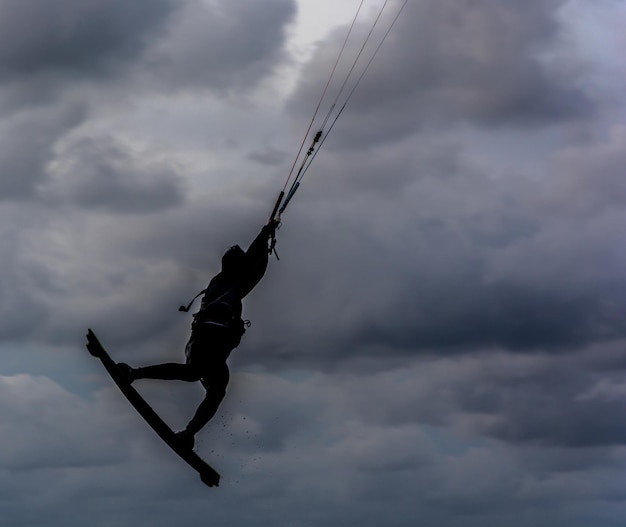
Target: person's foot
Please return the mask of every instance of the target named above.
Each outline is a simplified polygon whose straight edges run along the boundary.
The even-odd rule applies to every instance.
[[[134,372],[136,371],[132,367],[125,363],[121,362],[122,363],[117,363],[118,370],[120,371],[121,375],[128,384],[132,384],[132,383],[136,378]]]
[[[190,433],[186,429],[176,433],[175,435],[178,440],[182,445],[184,447],[190,450],[192,450],[194,446],[194,434]]]

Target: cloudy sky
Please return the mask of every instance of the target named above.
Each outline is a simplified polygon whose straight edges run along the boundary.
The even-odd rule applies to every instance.
[[[361,527],[421,525],[427,527],[615,527],[626,522],[626,99],[624,95],[626,2],[619,0],[410,0],[306,175],[278,233],[280,262],[273,258],[265,279],[246,301],[245,315],[253,324],[231,359],[232,383],[218,415],[197,437],[198,450],[223,476],[219,489],[210,489],[147,428],[84,347],[86,328],[94,328],[114,358],[136,365],[182,360],[191,317],[177,311],[218,271],[221,253],[235,242],[246,246],[264,223],[283,184],[360,0],[0,0],[0,526],[179,526]],[[140,380],[136,386],[175,430],[183,427],[203,395],[199,385]],[[383,0],[365,0],[328,103],[371,27]],[[390,0],[370,43],[376,44],[402,3]]]

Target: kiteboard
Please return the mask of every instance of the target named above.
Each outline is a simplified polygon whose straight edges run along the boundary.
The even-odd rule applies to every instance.
[[[89,329],[87,335],[87,348],[91,355],[99,359],[117,386],[131,404],[166,444],[200,475],[201,481],[210,487],[219,486],[220,475],[191,449],[182,444],[171,429],[132,386],[123,375],[116,364],[111,358],[98,339],[93,331]]]

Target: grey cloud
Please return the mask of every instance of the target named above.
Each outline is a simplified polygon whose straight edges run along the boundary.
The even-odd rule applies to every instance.
[[[54,157],[53,149],[57,140],[83,120],[85,111],[76,105],[60,105],[54,108],[37,108],[17,113],[4,119],[0,125],[0,200],[32,197],[38,185],[47,179],[47,165]]]
[[[462,437],[454,429],[419,426],[414,420],[396,421],[386,413],[395,410],[398,397],[405,397],[408,417],[410,406],[426,407],[451,392],[459,396],[456,402],[462,403],[469,390],[486,385],[497,395],[497,386],[516,385],[522,398],[528,387],[544,387],[542,377],[554,366],[533,358],[510,361],[510,356],[491,356],[488,363],[477,357],[463,361],[414,362],[399,370],[364,376],[342,374],[301,376],[287,372],[282,380],[273,373],[236,374],[220,418],[199,435],[199,449],[225,476],[216,498],[222,505],[214,519],[243,518],[251,525],[264,525],[270,517],[275,524],[284,525],[304,519],[321,524],[363,525],[384,515],[390,525],[400,526],[419,518],[428,525],[526,525],[523,512],[533,509],[534,524],[547,526],[575,501],[589,506],[620,480],[621,472],[606,465],[610,453],[580,449],[575,463],[567,449],[551,449],[551,464],[541,464],[542,453],[527,446],[521,452],[500,441]],[[78,426],[78,440],[88,445],[93,457],[88,469],[71,470],[61,463],[47,469],[57,481],[56,489],[45,488],[39,471],[11,469],[13,484],[40,490],[31,518],[41,522],[40,516],[57,518],[59,507],[74,503],[73,514],[64,523],[79,525],[95,507],[115,511],[122,525],[132,525],[138,513],[162,526],[180,515],[178,501],[184,500],[186,512],[178,523],[192,526],[206,510],[206,490],[140,422],[113,387],[99,391],[95,402],[78,401],[44,381],[33,401],[40,405],[45,394],[55,394],[52,410],[64,403],[93,416],[84,420],[88,430],[96,417],[107,441],[94,453],[92,443],[81,435],[86,427]],[[157,409],[168,408],[180,387],[146,389],[140,386]],[[57,439],[69,417],[50,412],[49,438]],[[25,510],[15,500],[4,513],[16,518]],[[22,394],[34,394],[35,380],[22,384]],[[587,485],[579,486],[580,474],[570,469],[584,470],[590,477]],[[268,516],[267,503],[288,503],[290,507],[279,507]],[[245,499],[248,507],[240,517],[235,505]],[[465,410],[485,410],[482,404],[472,404]],[[103,373],[98,382],[111,383]],[[507,391],[496,400],[507,401]],[[167,507],[157,504],[167,497]],[[568,525],[586,525],[576,520]],[[54,452],[54,440],[47,452]]]
[[[185,96],[184,114],[158,136],[179,146],[190,192],[184,195],[172,153],[130,145],[151,143],[138,136],[159,101],[147,100],[131,131],[112,129],[108,111],[120,111],[115,98],[185,88],[185,74],[206,57],[176,63],[220,3],[189,4],[157,46],[145,48],[132,79],[115,74],[104,90],[107,117],[99,104],[83,128],[56,126],[52,111],[41,121],[51,123],[30,189],[37,188],[37,203],[3,201],[0,208],[3,370],[55,374],[89,396],[81,399],[42,377],[0,378],[0,404],[8,439],[0,481],[2,517],[16,525],[138,524],[191,526],[208,517],[214,524],[365,526],[383,521],[392,526],[492,527],[622,525],[624,430],[619,417],[625,396],[623,216],[620,207],[623,139],[619,128],[605,141],[578,140],[554,155],[550,171],[529,174],[567,139],[564,122],[580,115],[577,108],[551,106],[565,78],[532,55],[553,49],[558,2],[528,2],[525,7],[484,1],[451,3],[412,3],[408,22],[434,45],[429,48],[400,24],[386,47],[404,57],[399,40],[423,45],[402,63],[420,65],[420,73],[405,72],[382,54],[334,133],[338,148],[323,150],[278,230],[280,262],[272,258],[266,277],[245,303],[245,316],[254,323],[231,358],[232,382],[218,416],[198,436],[198,448],[224,475],[224,484],[207,500],[207,490],[137,417],[84,346],[84,329],[93,325],[114,357],[136,364],[181,360],[191,318],[175,310],[202,288],[219,265],[219,256],[231,243],[247,244],[266,218],[275,196],[269,166],[282,163],[278,151],[251,146],[244,136],[228,151],[213,144],[209,153],[178,135],[192,104]],[[213,70],[192,75],[193,91],[206,86],[229,94],[253,85],[284,57],[277,51],[287,15],[274,12],[277,19],[258,40],[260,51],[236,55],[247,65],[241,72],[212,54]],[[159,412],[180,427],[203,395],[199,385],[144,381],[137,385]],[[372,107],[398,95],[397,114],[379,114],[369,137],[388,136],[375,144],[347,140],[364,132]],[[524,109],[516,85],[547,90]],[[208,7],[187,40],[180,32],[203,5]],[[516,83],[483,78],[497,70],[518,74]],[[224,126],[215,120],[205,137],[223,137]],[[488,125],[504,123],[508,114],[515,133]],[[455,82],[468,93],[438,91]],[[180,116],[176,96],[164,111]],[[416,115],[446,127],[416,125]],[[484,57],[474,78],[468,64]],[[382,72],[402,77],[382,85]],[[230,27],[252,27],[251,17]],[[231,15],[244,4],[222,6]],[[36,137],[34,124],[20,138]],[[406,88],[407,79],[427,83]],[[236,38],[223,30],[219,41]]]
[[[117,0],[96,0],[87,6],[75,0],[61,0],[53,6],[42,0],[17,1],[9,0],[0,5],[0,110],[11,112],[15,107],[59,99],[68,91],[100,91],[104,84],[118,91],[118,96],[127,97],[131,94],[179,91],[213,90],[223,95],[231,91],[248,90],[273,73],[278,64],[290,59],[284,50],[287,26],[295,17],[295,3],[291,0],[274,0],[260,4],[256,2],[223,2],[209,3],[198,0],[150,0],[134,4]]]
[[[40,215],[22,202],[12,203],[4,202],[0,208],[0,236],[2,247],[0,254],[0,267],[3,271],[0,275],[0,341],[15,341],[30,335],[33,330],[33,320],[44,322],[48,314],[46,310],[37,299],[35,292],[38,286],[37,279],[34,279],[28,268],[28,259],[25,255],[24,231],[36,232],[40,225]],[[24,317],[25,312],[30,315]]]
[[[76,345],[88,327],[94,327],[111,345],[132,353],[128,360],[153,359],[159,352],[180,359],[191,321],[189,316],[177,312],[179,305],[187,303],[219,269],[221,255],[232,243],[248,244],[255,236],[266,218],[267,211],[260,202],[258,209],[242,215],[239,208],[217,196],[189,201],[186,206],[160,208],[158,214],[150,213],[165,205],[160,200],[143,209],[129,210],[126,206],[131,198],[145,201],[153,195],[149,189],[143,194],[110,197],[102,191],[102,200],[89,206],[84,202],[76,203],[77,194],[71,185],[49,187],[44,202],[47,206],[36,215],[27,206],[18,214],[7,206],[2,210],[6,232],[3,236],[2,316],[0,327],[4,338],[18,335],[32,339],[43,345]],[[151,173],[136,171],[124,172],[124,178],[147,176],[132,184],[132,189],[159,185],[149,177]],[[76,173],[78,179],[89,176],[90,170]],[[38,320],[35,325],[23,312],[28,312]],[[94,145],[118,147],[105,141]],[[89,179],[88,189],[100,186]],[[127,192],[127,186],[121,186],[117,192]],[[76,183],[72,178],[61,181]],[[79,142],[72,145],[90,146]]]
[[[469,122],[483,126],[525,127],[565,121],[588,116],[592,109],[591,104],[566,67],[559,67],[558,53],[549,61],[540,59],[541,54],[560,48],[557,12],[563,1],[533,1],[522,4],[503,3],[492,0],[474,1],[432,1],[409,4],[341,116],[342,137],[332,140],[338,144],[352,145],[398,139],[425,128],[458,122]],[[299,111],[303,100],[316,101],[345,34],[343,28],[321,44],[318,53],[309,66],[291,103],[292,111]]]
[[[623,402],[605,403],[600,405],[587,403],[566,404],[551,397],[548,399],[524,400],[530,406],[523,408],[516,406],[506,408],[496,422],[485,428],[485,432],[503,440],[519,443],[525,442],[572,447],[586,447],[623,445],[626,441],[626,426],[619,417],[623,408]],[[570,412],[565,419],[564,412]]]
[[[91,213],[96,217],[84,224],[78,224],[78,218],[83,216],[76,211],[63,220],[56,218],[48,226],[42,226],[21,238],[20,277],[25,276],[22,296],[32,300],[38,309],[37,324],[27,323],[24,328],[30,338],[44,346],[81,346],[87,327],[95,328],[111,346],[119,347],[121,342],[138,354],[148,349],[152,356],[164,349],[177,349],[183,345],[190,324],[176,309],[185,300],[184,291],[189,279],[188,273],[164,259],[160,262],[150,258],[127,254],[117,246],[115,232],[121,237],[135,230],[132,221],[124,218],[112,218],[109,212]],[[105,229],[95,227],[92,223],[109,226]],[[114,265],[109,258],[115,254]],[[7,283],[7,293],[13,289]],[[7,309],[14,307],[8,302]]]
[[[426,271],[427,279],[408,279],[405,290],[396,292],[402,310],[391,324],[379,310],[363,321],[362,331],[371,338],[387,342],[395,341],[400,348],[417,350],[432,347],[462,351],[467,346],[505,346],[511,349],[567,351],[571,347],[623,336],[626,329],[624,322],[625,304],[619,293],[623,279],[615,267],[620,259],[613,246],[622,221],[599,222],[594,229],[562,230],[559,222],[546,221],[537,234],[500,248],[484,250],[478,249],[462,256],[466,264],[460,267],[446,261],[446,252],[430,248],[432,258],[440,263],[439,269],[423,260],[418,268]],[[440,235],[449,238],[456,235],[445,228]],[[387,330],[376,336],[384,319]],[[450,253],[449,258],[459,258],[460,254]],[[389,305],[383,302],[382,309],[390,309]]]
[[[71,0],[58,0],[53,3],[43,0],[4,0],[0,5],[0,73],[6,82],[7,76],[27,76],[59,70],[80,78],[91,74],[118,62],[127,61],[141,52],[146,43],[146,39],[159,28],[175,8],[176,4],[170,0],[153,0],[131,3],[120,0],[93,0],[88,3]]]
[[[261,3],[253,1],[237,2],[204,3],[196,1],[188,2],[185,7],[170,23],[166,37],[147,54],[144,61],[148,82],[155,82],[167,89],[187,91],[193,88],[211,88],[223,93],[249,88],[274,71],[275,64],[286,58],[283,49],[286,27],[296,13],[294,0],[272,0]]]
[[[297,207],[308,207],[304,214],[293,208],[285,220],[284,236],[294,235],[284,243],[299,245],[295,248],[278,246],[282,260],[277,265],[285,292],[276,310],[260,312],[262,326],[272,328],[262,339],[269,355],[279,362],[293,356],[271,335],[309,335],[288,345],[299,348],[298,361],[309,359],[318,364],[354,359],[362,354],[380,355],[381,349],[401,355],[430,352],[463,353],[487,347],[505,347],[512,350],[566,352],[573,347],[620,338],[626,331],[620,239],[625,226],[622,214],[604,213],[574,224],[557,210],[545,208],[546,184],[520,185],[521,176],[504,175],[495,179],[465,156],[451,148],[444,164],[415,150],[415,177],[405,176],[411,169],[378,173],[376,161],[371,172],[357,164],[357,170],[319,176],[324,193]],[[335,182],[346,178],[364,185],[343,187]],[[363,210],[376,212],[368,217],[356,212]],[[308,262],[305,255],[314,253],[314,261]]]
[[[97,444],[92,444],[91,438],[95,428],[105,429],[117,420],[104,412],[98,412],[99,416],[94,418],[91,405],[65,390],[48,378],[22,374],[6,377],[0,376],[0,406],[3,416],[4,444],[0,457],[0,464],[7,470],[20,471],[46,468],[100,466],[118,462],[121,457],[112,440],[103,435]],[[66,412],[69,407],[74,410],[70,413]],[[45,446],[40,440],[45,437]]]
[[[402,364],[391,366],[392,361],[381,361],[379,371],[355,373],[355,368],[339,369],[330,375],[336,382],[321,390],[339,415],[351,415],[353,419],[368,423],[372,426],[403,428],[417,425],[458,434],[460,442],[475,441],[480,444],[489,436],[507,444],[524,447],[519,454],[532,462],[531,471],[541,478],[550,473],[565,473],[593,467],[608,467],[611,462],[610,448],[623,446],[626,441],[625,425],[620,417],[626,394],[623,367],[610,372],[589,372],[580,356],[590,356],[598,350],[591,350],[558,357],[542,354],[533,356],[513,355],[506,350],[495,351],[444,360],[441,356],[418,360],[406,357]],[[554,451],[554,457],[549,463],[542,448]],[[314,379],[302,385],[302,390],[319,382]],[[331,420],[332,412],[323,419]]]
[[[548,191],[545,198],[546,206],[556,208],[561,214],[584,218],[593,217],[600,213],[620,210],[626,200],[626,184],[623,176],[626,163],[626,127],[618,124],[610,130],[607,139],[595,140],[569,147],[555,154],[552,160],[551,167],[554,176],[550,179]]]
[[[612,447],[621,448],[626,441],[626,432],[621,415],[626,393],[623,366],[610,372],[592,372],[587,368],[584,358],[590,359],[603,349],[597,347],[556,357],[545,354],[515,355],[504,349],[452,358],[435,356],[417,361],[407,356],[402,363],[383,371],[354,374],[354,368],[343,374],[336,374],[341,378],[332,389],[332,398],[355,418],[382,426],[404,427],[418,424],[431,426],[438,430],[455,432],[461,443],[476,441],[480,445],[490,436],[503,444],[513,445],[520,457],[528,462],[528,470],[541,480],[550,474],[567,473],[596,468],[607,469],[614,461]],[[384,361],[380,368],[388,367],[391,361]],[[357,387],[368,386],[365,391]]]
[[[420,176],[413,179],[400,169],[404,158],[395,153],[381,159],[400,159],[397,173],[387,172],[381,180],[376,162],[369,173],[365,162],[354,172],[319,174],[323,194],[310,196],[311,188],[300,192],[301,203],[289,213],[279,235],[280,263],[272,260],[267,277],[246,305],[246,313],[255,323],[245,341],[261,354],[246,355],[244,361],[287,365],[294,360],[315,368],[336,367],[338,361],[380,356],[381,350],[393,358],[431,352],[432,348],[458,355],[486,347],[504,347],[513,350],[564,352],[594,342],[618,338],[624,333],[623,300],[619,295],[621,279],[617,239],[622,231],[620,216],[602,214],[577,226],[567,225],[560,211],[545,209],[544,185],[522,185],[515,176],[492,179],[459,150],[443,148],[438,154],[413,150],[415,170]],[[240,230],[246,221],[230,206],[217,197],[185,211],[172,212],[141,224],[127,225],[123,233],[109,238],[111,252],[122,251],[128,262],[184,261],[183,270],[174,265],[157,273],[177,285],[162,291],[163,298],[172,297],[172,305],[182,304],[173,290],[185,282],[191,298],[217,268],[220,252],[234,241],[244,244],[256,234],[256,227]],[[255,210],[245,213],[252,223],[263,220],[263,201],[256,200]],[[154,320],[168,320],[169,305],[164,302]],[[115,310],[129,300],[120,298],[105,318],[113,321]],[[365,218],[358,215],[364,206],[378,214]],[[144,323],[134,327],[152,328],[147,311]],[[354,194],[353,180],[366,182]],[[383,194],[375,191],[382,182],[386,186]],[[393,277],[384,270],[394,268]],[[103,205],[115,211],[115,204]],[[315,259],[306,259],[315,250]],[[226,233],[222,225],[232,225]]]
[[[5,241],[3,248],[4,253],[0,258],[0,262],[3,272],[0,282],[0,340],[7,341],[22,338],[31,334],[33,330],[32,320],[36,319],[42,324],[48,316],[47,310],[37,301],[32,291],[33,285],[28,272],[23,270],[21,260],[7,251],[11,250],[17,252],[15,240],[11,240],[11,244]],[[26,312],[29,316],[23,316]]]
[[[571,417],[564,413],[543,430],[543,441],[555,441],[553,430],[572,426],[579,415],[565,394],[576,384],[579,389],[585,385],[584,372],[574,375],[574,384],[569,380],[575,372],[568,368],[559,375],[557,362],[541,358],[513,357],[504,353],[454,361],[437,360],[405,363],[405,367],[369,375],[355,375],[343,372],[302,376],[286,374],[287,381],[276,382],[276,376],[252,374],[234,383],[247,389],[231,394],[238,397],[236,408],[255,423],[249,425],[255,436],[266,427],[270,434],[278,420],[279,452],[265,451],[259,456],[261,472],[272,471],[284,485],[298,474],[291,471],[296,466],[308,473],[331,475],[335,470],[354,475],[341,478],[349,490],[332,489],[341,494],[343,501],[365,503],[377,498],[397,505],[401,512],[394,518],[400,526],[417,513],[406,504],[419,504],[420,517],[433,515],[448,524],[450,510],[462,516],[458,523],[467,524],[468,516],[479,524],[500,524],[515,511],[544,506],[554,512],[555,503],[567,503],[573,492],[580,500],[591,500],[599,490],[595,484],[581,488],[577,484],[580,472],[608,471],[607,478],[614,482],[621,470],[612,470],[609,463],[616,452],[606,448],[577,448],[575,452],[560,444],[545,450],[526,444],[521,448],[503,442],[464,434],[454,421],[506,410],[507,403],[523,406],[536,387],[539,399],[553,391],[545,383],[545,379],[564,379],[568,387],[563,393],[563,411],[574,411]],[[294,424],[287,416],[296,409],[290,403],[295,396],[295,401],[307,404],[307,423],[292,427],[279,425]],[[424,426],[421,418],[432,404],[443,414],[449,426]],[[314,440],[318,446],[310,445],[303,460],[290,459],[290,446],[308,444]],[[488,406],[471,396],[481,392],[496,403]],[[321,489],[312,483],[309,491],[317,496]],[[290,494],[290,489],[280,486],[272,491]],[[551,462],[541,463],[548,451],[552,453]],[[469,484],[481,472],[480,485]],[[490,505],[495,495],[499,504],[496,508]],[[393,488],[388,488],[387,477],[393,478]],[[332,518],[337,519],[341,513],[332,509]],[[480,517],[489,509],[490,519]],[[546,480],[554,482],[554,487],[545,485]],[[261,443],[270,439],[260,434]],[[228,427],[237,434],[238,426]],[[398,406],[405,408],[399,417]],[[356,519],[345,517],[348,524]],[[315,454],[318,447],[324,452]]]
[[[585,369],[576,355],[567,358],[544,360],[542,366],[531,371],[491,372],[487,370],[458,392],[458,401],[462,410],[490,417],[483,420],[477,419],[475,425],[478,431],[512,443],[583,449],[622,445],[626,442],[626,427],[620,417],[625,396],[624,390],[597,389],[603,386],[619,387],[624,373],[624,369],[598,375]],[[606,464],[606,459],[602,462],[602,451],[589,450],[579,462],[585,459],[591,464]],[[576,463],[564,456],[562,462],[553,464],[559,470],[573,470]]]
[[[248,159],[256,162],[266,166],[275,167],[283,165],[288,156],[286,152],[277,150],[272,148],[266,148],[265,150],[252,152],[248,155]]]
[[[174,168],[163,162],[149,160],[150,152],[137,153],[110,137],[82,137],[59,148],[54,162],[50,168],[52,175],[49,182],[39,188],[40,197],[47,201],[66,201],[87,208],[96,208],[123,213],[142,213],[165,209],[180,204],[184,198],[180,179]]]

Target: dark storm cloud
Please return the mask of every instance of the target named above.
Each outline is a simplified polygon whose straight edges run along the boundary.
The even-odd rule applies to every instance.
[[[598,353],[598,348],[560,357],[512,355],[505,351],[484,352],[448,360],[441,357],[417,362],[405,360],[403,364],[385,371],[354,373],[354,368],[337,374],[337,381],[332,396],[339,405],[348,405],[350,414],[367,422],[396,427],[424,424],[455,430],[460,436],[479,438],[489,436],[504,442],[530,448],[547,447],[563,450],[559,459],[555,459],[550,470],[546,464],[543,470],[565,471],[579,470],[585,466],[606,465],[609,461],[608,452],[600,449],[625,444],[626,436],[622,415],[626,393],[623,367],[610,372],[589,372],[582,357]],[[580,459],[566,453],[570,448],[579,449]],[[540,453],[530,451],[529,456],[540,457]],[[365,391],[359,386],[368,386]]]
[[[91,75],[113,64],[130,60],[142,51],[148,38],[159,28],[176,7],[176,2],[169,0],[147,0],[129,3],[123,0],[91,0],[87,2],[72,0],[3,0],[0,4],[0,84],[16,76],[28,76],[61,70],[77,78]]]
[[[620,338],[626,334],[624,318],[626,307],[622,293],[626,283],[619,268],[624,259],[619,246],[620,233],[626,225],[624,215],[598,219],[587,225],[563,226],[561,219],[545,217],[536,231],[517,241],[512,235],[502,247],[493,248],[477,246],[466,254],[444,248],[450,242],[458,247],[471,239],[476,220],[470,217],[453,218],[453,225],[439,230],[447,241],[442,248],[420,244],[421,251],[430,251],[430,258],[416,260],[416,277],[407,282],[405,292],[398,291],[396,299],[403,308],[393,323],[386,322],[387,330],[377,335],[376,330],[381,328],[382,313],[378,312],[362,325],[363,333],[380,342],[395,341],[400,349],[434,348],[462,351],[467,346],[503,346],[513,350],[550,350],[561,353],[592,342]],[[501,209],[502,216],[491,216],[491,222],[505,225],[509,210]],[[464,258],[464,265],[454,265],[445,258]],[[440,265],[436,267],[428,263],[428,259],[436,259]],[[383,303],[383,309],[392,307]]]
[[[40,188],[40,196],[46,200],[68,202],[82,207],[103,209],[115,212],[136,213],[152,212],[180,204],[183,198],[180,178],[173,167],[164,162],[150,160],[151,152],[136,152],[110,137],[93,138],[83,137],[61,148],[56,165],[51,168],[53,175],[50,182]]]
[[[556,158],[566,164],[545,181],[509,173],[497,175],[454,145],[426,152],[419,147],[371,152],[365,160],[347,164],[339,155],[333,159],[333,170],[317,165],[316,179],[304,182],[324,190],[311,198],[309,186],[299,191],[300,204],[285,217],[284,236],[295,235],[285,243],[298,245],[297,250],[281,246],[280,279],[287,292],[280,299],[276,311],[259,313],[261,324],[275,329],[263,337],[269,358],[289,361],[295,356],[283,347],[292,333],[309,335],[287,345],[298,347],[297,361],[310,360],[318,366],[336,365],[340,359],[356,360],[365,355],[376,357],[437,352],[459,354],[492,347],[521,352],[548,351],[561,354],[595,342],[606,342],[626,336],[625,263],[622,234],[626,228],[626,215],[614,207],[621,184],[619,140],[614,139],[587,146],[578,156],[566,150]],[[570,205],[594,205],[586,215],[572,217]],[[288,322],[279,330],[275,319]],[[282,345],[272,335],[284,336]]]
[[[466,378],[454,388],[458,409],[467,414],[467,422],[476,432],[516,444],[585,449],[626,445],[626,426],[622,417],[626,393],[623,380],[626,371],[623,367],[609,372],[594,372],[586,368],[584,357],[599,352],[597,347],[557,358],[542,356],[530,367],[503,355],[493,354],[482,370]],[[578,463],[564,455],[562,461],[555,463],[555,470],[571,470]],[[601,451],[591,451],[586,454],[586,462],[592,464],[603,463]]]
[[[554,507],[563,500],[561,493],[575,493],[588,500],[592,489],[579,489],[576,484],[583,470],[588,474],[604,471],[613,483],[620,477],[619,456],[607,447],[620,440],[620,434],[604,435],[601,428],[592,443],[585,443],[591,432],[578,433],[604,419],[580,410],[580,403],[605,390],[593,390],[594,379],[579,368],[578,359],[562,361],[544,357],[513,357],[506,353],[494,353],[462,359],[413,362],[389,371],[366,374],[346,371],[328,375],[319,374],[277,383],[271,375],[252,378],[268,385],[246,384],[249,392],[238,405],[240,410],[251,409],[248,417],[258,419],[253,428],[262,442],[279,439],[266,437],[277,414],[282,417],[294,413],[287,423],[279,422],[276,433],[283,441],[270,443],[282,459],[289,455],[288,445],[309,440],[323,443],[323,454],[315,457],[326,475],[341,469],[359,479],[351,482],[359,489],[349,498],[350,502],[383,497],[389,505],[407,485],[412,496],[399,500],[398,505],[417,499],[422,511],[430,506],[472,517],[485,511],[506,515],[544,504]],[[510,407],[533,409],[544,404],[552,409],[537,408],[537,413],[553,417],[540,425],[515,419],[509,424],[519,427],[520,434],[534,434],[533,439],[515,440],[511,438],[485,439],[489,424],[506,417]],[[598,404],[594,409],[608,421],[619,421],[615,406]],[[297,407],[306,407],[307,419],[302,423]],[[479,486],[467,485],[479,473],[483,475]],[[393,490],[388,489],[387,477],[394,480]],[[494,508],[491,503],[495,495],[501,504]],[[279,467],[273,462],[266,464],[267,469]],[[404,509],[403,518],[415,515]],[[472,424],[474,435],[468,432],[468,424]],[[282,479],[289,473],[280,469]],[[286,424],[299,424],[290,430]]]
[[[80,128],[64,109],[15,114],[1,131],[5,146],[19,130],[13,153],[34,136],[44,155],[21,172],[37,174],[24,191],[39,203],[0,203],[0,338],[3,342],[3,370],[26,374],[0,378],[0,407],[6,447],[0,456],[3,517],[14,524],[53,525],[115,524],[197,525],[199,520],[215,524],[368,526],[374,524],[461,527],[622,525],[624,430],[620,413],[626,399],[624,243],[626,216],[621,209],[624,136],[619,126],[606,138],[591,134],[564,147],[555,138],[577,114],[578,91],[568,92],[556,58],[545,59],[562,27],[554,15],[562,2],[499,3],[494,1],[412,2],[389,42],[390,56],[380,56],[328,144],[352,147],[323,150],[278,231],[280,261],[272,257],[266,277],[245,301],[244,316],[253,322],[230,361],[232,381],[217,418],[198,435],[198,449],[224,474],[224,484],[209,496],[196,477],[141,421],[84,346],[85,327],[94,326],[114,357],[136,365],[181,360],[192,316],[176,312],[218,271],[221,253],[234,242],[246,246],[266,219],[275,195],[269,168],[285,164],[282,138],[252,145],[235,130],[244,122],[239,113],[227,127],[214,118],[205,137],[238,137],[229,150],[186,139],[208,114],[193,115],[191,91],[205,86],[232,95],[256,86],[280,59],[291,3],[250,2],[177,3],[185,9],[167,20],[160,38],[130,57],[133,74],[116,69],[110,83],[77,86],[62,95],[91,103],[89,118]],[[203,394],[200,386],[147,380],[136,384],[158,411],[182,427]],[[186,89],[185,97],[144,101],[141,96]],[[229,50],[212,39],[231,44],[242,69],[229,62]],[[120,113],[127,112],[132,131],[119,129]],[[150,140],[156,135],[168,145],[162,151]],[[353,141],[359,132],[380,142]],[[446,126],[420,127],[417,119]],[[36,121],[49,124],[38,137]],[[86,396],[81,397],[61,387],[67,384]],[[264,13],[275,17],[257,26]],[[101,56],[100,67],[114,63]]]
[[[540,473],[573,471],[595,466],[606,466],[611,462],[608,448],[626,445],[626,426],[622,417],[626,396],[625,367],[617,368],[610,372],[588,370],[585,360],[600,352],[604,346],[556,357],[545,354],[529,355],[513,355],[505,350],[470,354],[452,359],[442,357],[420,360],[386,361],[378,371],[367,371],[343,366],[327,376],[319,374],[300,389],[318,389],[330,403],[323,408],[333,408],[336,412],[372,426],[400,428],[414,426],[431,426],[442,431],[451,430],[460,440],[479,441],[491,437],[505,444],[524,447],[523,455],[536,459],[533,470]],[[537,460],[541,458],[538,448],[551,448],[558,457],[542,467]],[[576,448],[579,458],[567,452]],[[323,379],[327,386],[314,388]]]
[[[624,401],[599,402],[576,401],[572,404],[567,396],[561,401],[552,393],[546,396],[529,397],[528,392],[524,392],[524,396],[518,398],[518,404],[512,404],[502,408],[502,413],[493,424],[484,427],[483,432],[503,440],[518,443],[532,443],[573,447],[590,447],[622,445],[626,444],[626,426],[623,419]]]
[[[284,48],[287,25],[295,16],[295,2],[291,0],[272,0],[268,2],[231,2],[209,3],[196,0],[148,0],[136,3],[117,0],[97,0],[87,3],[74,0],[60,0],[53,3],[40,0],[7,0],[0,3],[0,110],[9,113],[20,107],[63,98],[68,92],[103,91],[103,83],[119,88],[118,97],[132,97],[140,93],[179,90],[188,92],[200,89],[214,89],[221,93],[231,90],[247,90],[269,75],[280,61],[287,58]]]
[[[338,143],[359,144],[402,137],[428,126],[446,124],[457,121],[468,121],[479,125],[536,126],[588,116],[592,106],[565,65],[559,62],[558,47],[561,28],[556,14],[563,1],[533,1],[521,3],[503,3],[496,0],[437,1],[433,0],[408,5],[350,101],[342,123],[343,133]],[[307,69],[291,104],[295,111],[309,107],[302,102],[317,100],[345,34],[343,28],[321,44],[318,53]],[[337,88],[344,72],[338,74]],[[384,24],[390,25],[391,12]],[[367,28],[361,28],[362,40]],[[546,57],[550,52],[553,56],[549,61]]]
[[[272,71],[278,61],[285,58],[284,46],[286,37],[286,26],[295,16],[295,2],[291,0],[270,0],[262,2],[249,1],[206,3],[190,0],[172,21],[164,39],[147,54],[145,65],[149,79],[168,88],[187,91],[193,88],[211,88],[223,92],[249,88]]]

